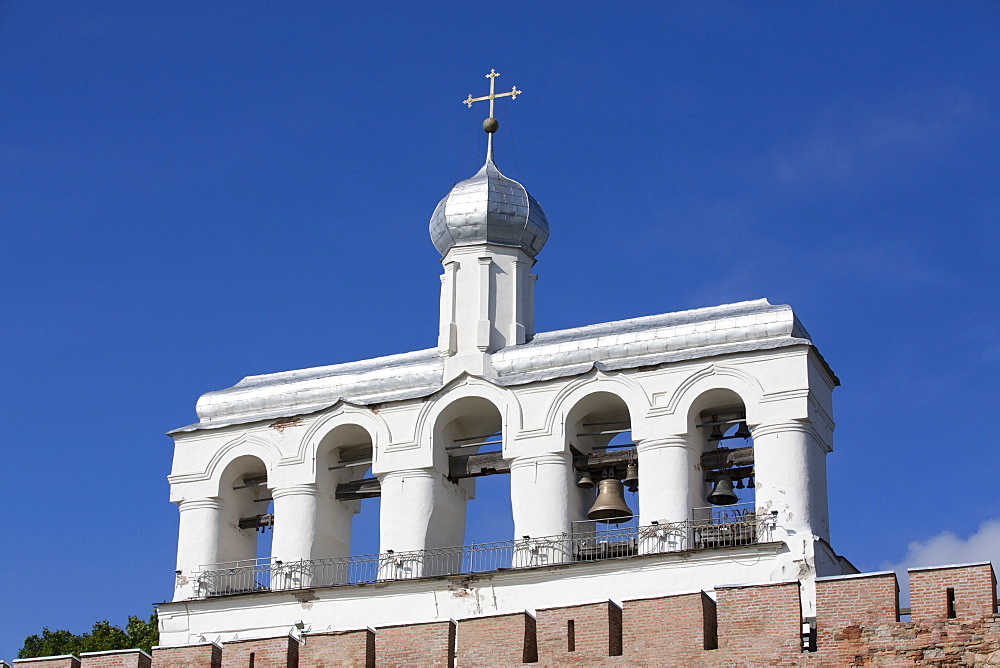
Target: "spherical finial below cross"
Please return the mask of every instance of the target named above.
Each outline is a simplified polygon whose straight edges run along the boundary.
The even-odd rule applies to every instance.
[[[496,132],[499,127],[499,123],[497,119],[492,117],[489,117],[483,121],[483,130],[487,133],[491,134]]]

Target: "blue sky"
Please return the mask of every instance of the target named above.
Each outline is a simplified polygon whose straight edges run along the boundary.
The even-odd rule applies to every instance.
[[[1000,518],[994,428],[1000,366],[998,102],[1000,7],[996,2],[684,3],[356,3],[238,1],[153,3],[0,1],[0,278],[2,282],[0,479],[6,507],[0,594],[0,658],[12,659],[25,635],[46,626],[82,631],[101,617],[119,623],[171,595],[177,516],[166,495],[172,443],[164,431],[193,421],[196,397],[249,375],[354,360],[435,345],[439,259],[426,233],[431,211],[455,180],[471,175],[482,161],[481,111],[459,103],[486,90],[484,74],[494,67],[525,95],[499,108],[498,164],[525,184],[546,210],[552,235],[538,262],[537,326],[540,331],[762,297],[792,305],[842,382],[835,395],[836,449],[829,459],[833,545],[864,570],[920,559],[924,548],[946,545],[949,560],[1000,553],[1000,535],[989,521]]]

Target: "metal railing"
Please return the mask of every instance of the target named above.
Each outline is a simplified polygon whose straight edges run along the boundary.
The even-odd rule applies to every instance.
[[[602,530],[579,522],[571,534],[404,552],[396,552],[291,562],[268,559],[258,559],[208,566],[198,575],[197,598],[259,592],[358,584],[448,575],[490,572],[605,560],[679,551],[738,546],[771,541],[776,522],[773,515],[757,516],[751,503],[740,506],[714,507],[694,510],[694,519],[675,523],[655,523],[645,526],[630,522]]]

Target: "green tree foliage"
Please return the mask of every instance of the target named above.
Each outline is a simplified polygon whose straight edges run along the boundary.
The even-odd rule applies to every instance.
[[[130,616],[126,625],[126,632],[133,647],[142,649],[150,654],[152,647],[157,645],[159,641],[158,624],[155,610],[146,621],[134,616]]]
[[[78,656],[82,653],[122,649],[141,649],[149,653],[158,642],[158,628],[155,610],[146,621],[136,616],[129,616],[125,629],[112,625],[106,620],[96,622],[90,632],[78,635],[66,630],[50,631],[46,626],[40,635],[34,634],[26,637],[23,646],[18,653],[18,658],[31,658],[70,654]]]

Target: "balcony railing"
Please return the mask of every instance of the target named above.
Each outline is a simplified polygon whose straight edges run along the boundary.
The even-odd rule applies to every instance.
[[[680,551],[709,549],[770,542],[776,525],[774,515],[757,515],[751,503],[738,506],[716,507],[694,510],[695,520],[637,526],[634,521],[603,530],[583,523],[570,534],[404,552],[387,552],[378,554],[289,562],[267,559],[258,559],[208,566],[198,575],[197,598],[260,592],[358,584],[450,575],[491,572],[605,560]]]

